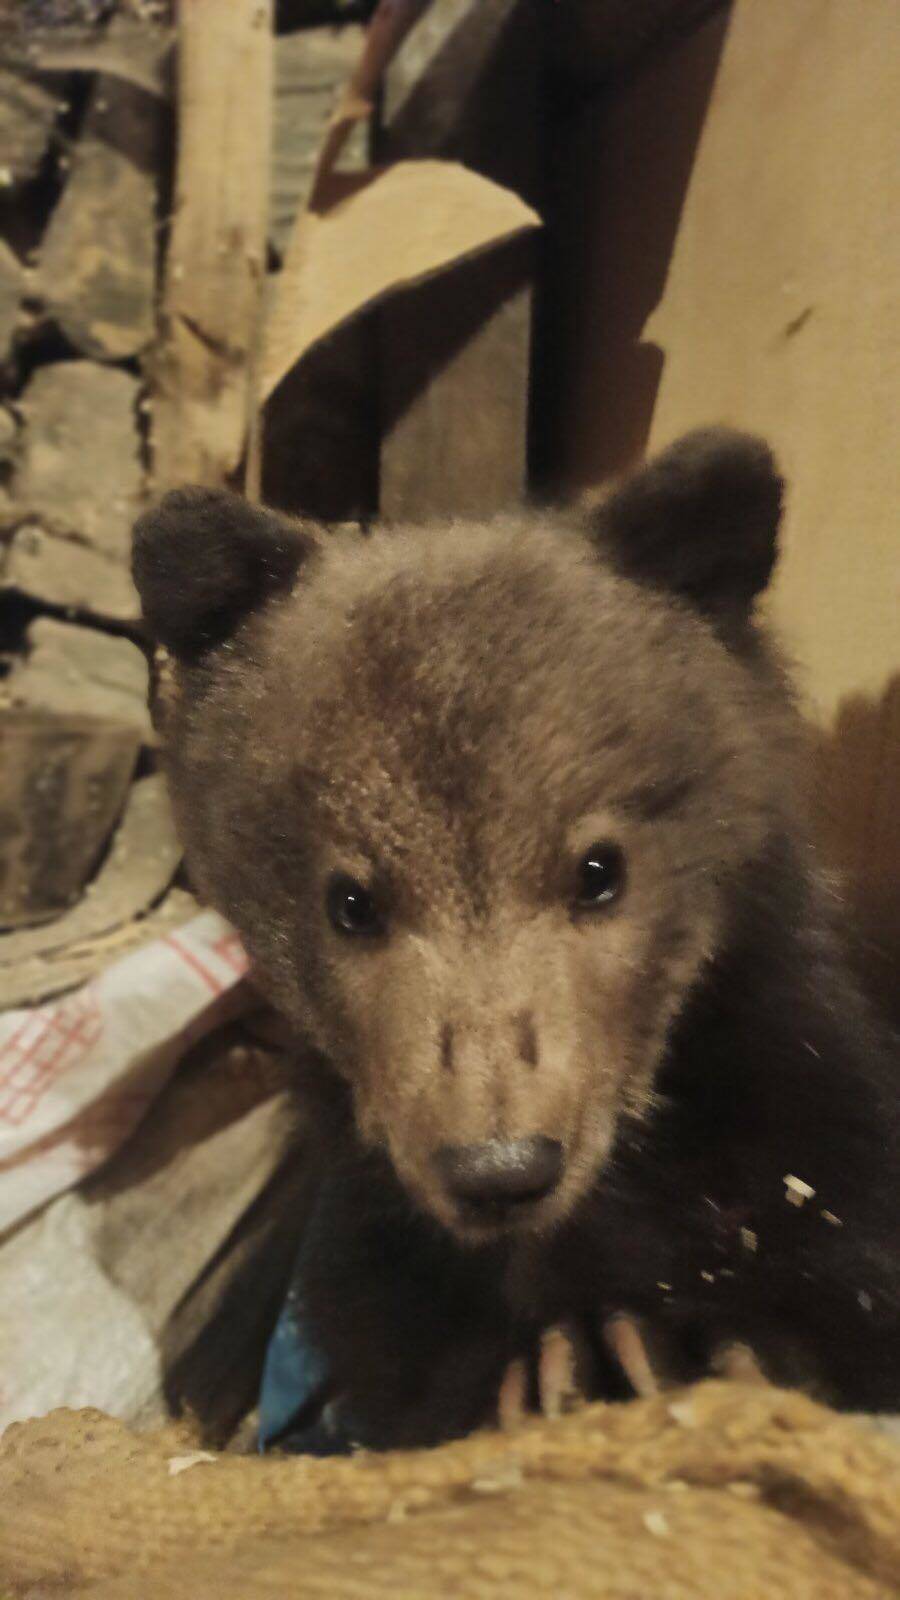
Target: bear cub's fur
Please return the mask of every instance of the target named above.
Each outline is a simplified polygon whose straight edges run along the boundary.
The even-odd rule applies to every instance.
[[[593,1344],[593,1391],[614,1394],[619,1381],[595,1333],[618,1310],[665,1334],[683,1378],[704,1373],[721,1341],[742,1340],[776,1381],[799,1381],[844,1407],[900,1409],[900,1255],[896,1049],[853,985],[840,944],[841,901],[817,868],[804,815],[802,731],[780,663],[752,613],[775,563],[782,483],[766,445],[737,433],[712,429],[687,437],[623,483],[589,519],[518,513],[486,523],[334,534],[209,489],[178,490],[137,524],[133,566],[148,629],[172,658],[172,681],[157,707],[175,808],[195,883],[241,932],[261,984],[314,1051],[322,1094],[329,1219],[304,1283],[310,1317],[365,1444],[419,1444],[470,1430],[490,1415],[505,1366],[551,1323],[578,1325]]]

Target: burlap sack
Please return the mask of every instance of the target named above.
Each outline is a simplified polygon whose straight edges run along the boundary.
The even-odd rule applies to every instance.
[[[0,1444],[0,1594],[12,1596],[86,1595],[98,1600],[250,1600],[256,1596],[482,1600],[516,1596],[524,1600],[882,1600],[900,1594],[900,1451],[869,1424],[839,1417],[796,1394],[709,1382],[691,1391],[626,1405],[593,1406],[558,1422],[529,1424],[511,1435],[485,1434],[434,1451],[330,1460],[194,1456],[175,1432],[141,1436],[97,1413],[63,1413],[10,1429]]]

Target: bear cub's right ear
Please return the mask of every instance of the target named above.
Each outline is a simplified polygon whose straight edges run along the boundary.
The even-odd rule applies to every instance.
[[[226,639],[245,616],[275,594],[289,589],[302,562],[316,548],[310,531],[225,490],[193,487],[172,491],[137,521],[133,532],[132,571],[144,618],[155,639],[177,657],[191,659]]]

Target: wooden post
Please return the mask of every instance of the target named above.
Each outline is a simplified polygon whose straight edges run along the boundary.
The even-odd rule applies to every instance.
[[[178,147],[173,224],[164,285],[160,353],[156,364],[153,438],[155,484],[159,488],[187,480],[215,485],[235,476],[244,454],[251,411],[265,269],[272,112],[272,0],[181,0],[178,18]]]

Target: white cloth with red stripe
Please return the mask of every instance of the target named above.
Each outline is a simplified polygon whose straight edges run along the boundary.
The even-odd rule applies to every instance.
[[[129,954],[79,990],[36,1008],[0,1014],[0,1235],[56,1195],[75,1184],[109,1158],[133,1130],[191,1043],[243,1007],[242,984],[249,964],[235,932],[216,912],[204,911],[174,931]]]

